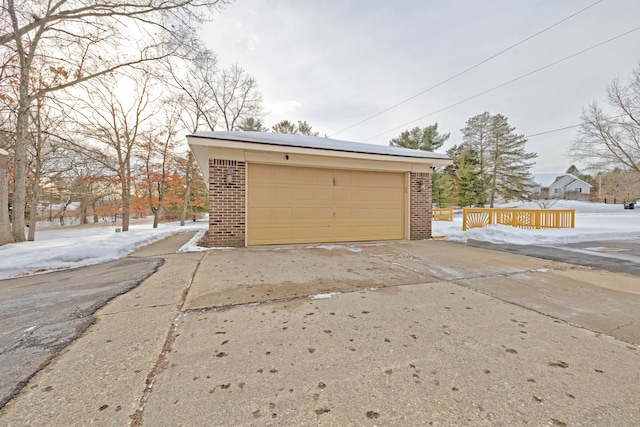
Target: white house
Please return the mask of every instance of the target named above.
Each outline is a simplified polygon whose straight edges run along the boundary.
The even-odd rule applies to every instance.
[[[535,184],[534,194],[539,194],[539,198],[548,199],[561,199],[584,200],[589,200],[591,185],[572,174],[564,173],[566,174],[538,174],[533,176],[533,181]]]

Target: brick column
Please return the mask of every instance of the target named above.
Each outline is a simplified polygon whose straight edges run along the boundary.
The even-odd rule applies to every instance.
[[[208,241],[209,247],[244,247],[246,230],[245,225],[245,216],[246,196],[245,177],[246,163],[242,161],[215,159],[209,159],[209,230]],[[231,172],[231,185],[227,181],[227,172]]]
[[[431,177],[429,173],[412,173],[410,175],[410,240],[417,240],[428,239],[432,237],[432,196]]]

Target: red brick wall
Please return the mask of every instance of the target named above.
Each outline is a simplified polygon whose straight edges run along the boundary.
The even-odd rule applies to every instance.
[[[210,247],[245,247],[245,226],[246,216],[245,212],[246,200],[246,194],[245,177],[246,163],[241,161],[214,159],[209,159],[209,224],[208,243]],[[232,184],[227,184],[227,170],[232,173]]]
[[[432,237],[432,208],[431,177],[429,173],[410,173],[410,239],[415,240],[428,239]],[[424,182],[423,188],[421,188],[420,181]]]

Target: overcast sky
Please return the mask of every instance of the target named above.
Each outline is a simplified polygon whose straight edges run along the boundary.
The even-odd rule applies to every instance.
[[[582,108],[593,100],[604,101],[606,88],[616,76],[626,80],[640,59],[640,30],[634,32],[458,105],[454,104],[582,51],[640,26],[640,1],[636,0],[482,0],[427,1],[423,0],[235,0],[202,29],[206,45],[216,52],[223,68],[236,63],[256,78],[264,98],[265,124],[269,127],[281,120],[306,120],[323,136],[352,141],[388,145],[389,140],[409,128],[437,123],[441,132],[451,132],[450,140],[441,151],[462,142],[460,131],[468,118],[486,111],[506,115],[518,133],[526,136],[579,124]],[[527,150],[539,153],[533,172],[564,172],[572,163],[567,151],[578,130],[575,128],[528,138]],[[594,3],[596,5],[466,73],[374,118],[349,129],[344,129],[450,78]]]

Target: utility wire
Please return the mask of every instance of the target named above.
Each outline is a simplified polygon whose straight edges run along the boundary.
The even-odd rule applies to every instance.
[[[581,13],[600,3],[605,0],[599,0],[594,3],[555,23],[543,29],[507,48],[460,72],[424,90],[389,107],[381,111],[358,122],[340,130],[329,137],[333,137],[343,132],[366,122],[404,104],[409,101],[442,85],[468,72],[501,55],[518,46],[543,33],[572,18]]]
[[[375,135],[364,140],[364,142],[393,131],[403,128],[415,122],[449,109],[498,89],[546,69],[584,53],[627,35],[640,29],[640,26],[592,46],[539,68],[520,76],[501,84],[464,99],[448,106],[435,111],[396,127]]]
[[[526,135],[525,134],[524,138],[529,138],[556,132],[574,128],[582,126],[581,124],[576,124],[578,125],[573,125],[554,129],[540,132],[534,134]]]
[[[575,125],[567,126],[550,130],[539,132],[534,134],[526,135],[525,134],[524,138],[529,138],[547,134],[578,127],[582,126],[582,124],[577,124]],[[626,117],[626,114],[623,114],[619,115],[610,117],[610,119],[617,119],[622,117]]]

